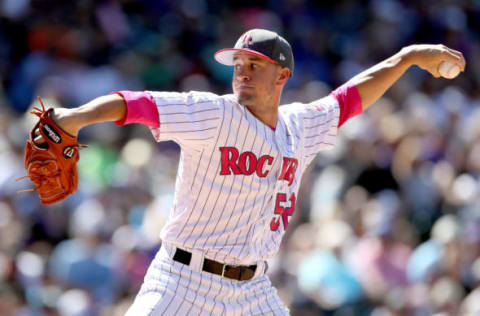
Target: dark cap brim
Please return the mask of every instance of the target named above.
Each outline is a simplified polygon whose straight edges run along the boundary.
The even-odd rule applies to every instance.
[[[239,52],[243,52],[257,56],[267,60],[273,63],[277,64],[277,62],[269,57],[259,52],[250,49],[238,48],[225,48],[227,49],[222,49],[218,51],[214,54],[214,59],[218,62],[225,65],[232,66],[233,64],[233,59],[235,54]]]

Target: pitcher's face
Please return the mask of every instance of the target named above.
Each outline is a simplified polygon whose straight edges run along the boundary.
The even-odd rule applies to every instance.
[[[239,103],[246,106],[249,105],[256,105],[265,104],[268,99],[272,98],[275,91],[275,84],[280,66],[255,55],[242,52],[238,52],[234,58],[234,71],[232,83],[233,92],[237,97]]]

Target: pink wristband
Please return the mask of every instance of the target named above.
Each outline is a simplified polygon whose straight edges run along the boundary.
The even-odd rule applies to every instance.
[[[340,115],[339,120],[338,127],[340,127],[347,121],[351,118],[362,113],[363,111],[361,98],[357,88],[354,84],[347,82],[330,93],[337,99],[340,109]]]
[[[151,127],[158,128],[160,127],[159,115],[157,107],[152,97],[149,93],[145,92],[123,91],[116,91],[111,94],[117,94],[123,97],[127,106],[127,112],[124,118],[115,122],[115,124],[122,126],[123,125],[134,123],[140,123]]]

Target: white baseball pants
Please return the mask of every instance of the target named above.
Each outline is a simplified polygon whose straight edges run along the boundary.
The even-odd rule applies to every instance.
[[[289,311],[280,299],[275,288],[271,284],[269,279],[264,273],[265,268],[264,263],[258,266],[255,275],[251,280],[245,281],[233,280],[201,270],[203,259],[203,255],[193,252],[190,266],[172,260],[176,248],[164,243],[147,271],[143,284],[132,305],[127,312],[125,316],[142,316],[173,315],[177,316],[192,315],[225,315],[229,316],[258,315],[289,315]]]

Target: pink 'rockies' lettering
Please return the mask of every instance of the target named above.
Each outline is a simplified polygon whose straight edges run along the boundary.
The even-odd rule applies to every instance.
[[[274,160],[272,156],[265,155],[259,158],[256,171],[259,177],[266,177],[268,174],[270,170],[268,170],[262,171],[266,161],[267,165],[269,165],[271,166]]]
[[[232,171],[234,173],[233,174],[237,175],[241,173],[240,172],[239,168],[236,163],[237,160],[239,155],[239,150],[234,147],[220,147],[219,149],[221,152],[221,171],[220,175],[230,175]]]
[[[247,151],[240,154],[237,148],[233,147],[220,147],[219,149],[221,153],[221,170],[220,175],[231,175],[232,173],[236,175],[240,174],[249,175],[253,174],[255,172],[257,176],[262,178],[267,176],[270,171],[267,166],[271,166],[273,162],[273,157],[268,155],[264,155],[257,159],[257,156],[252,152]]]
[[[254,153],[250,152],[243,152],[240,156],[238,161],[238,165],[242,173],[243,174],[250,175],[256,170],[257,160],[257,159]]]
[[[295,178],[295,173],[298,166],[298,160],[294,158],[284,157],[283,158],[283,163],[281,175],[280,174],[279,180],[283,180],[288,181],[288,185],[290,186],[293,182]]]

